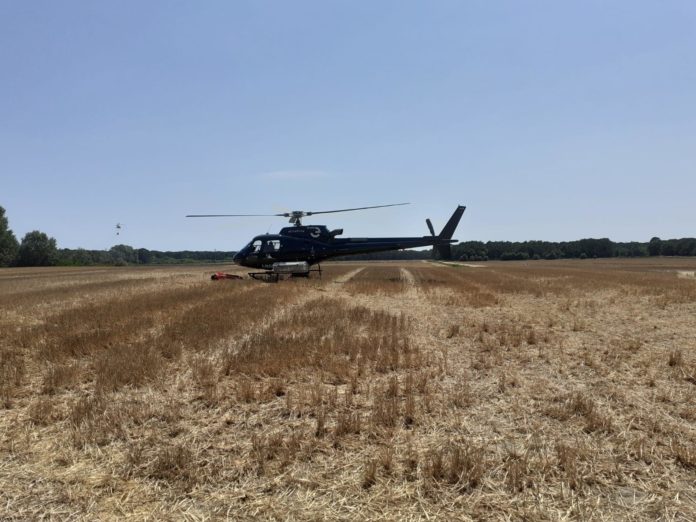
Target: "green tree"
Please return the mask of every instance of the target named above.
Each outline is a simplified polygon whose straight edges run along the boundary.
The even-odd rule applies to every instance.
[[[0,267],[5,267],[10,265],[15,261],[19,245],[14,233],[9,228],[9,223],[7,218],[5,215],[5,209],[0,206]]]
[[[676,240],[672,239],[662,241],[661,246],[661,255],[666,256],[676,256]]]
[[[144,248],[140,248],[136,251],[138,262],[139,263],[144,264],[148,264],[152,262],[153,258],[154,257],[150,251]]]
[[[135,250],[129,245],[120,244],[112,246],[109,252],[115,265],[120,266],[132,263],[138,264],[138,256]]]
[[[676,255],[683,256],[691,256],[696,255],[696,239],[692,238],[683,238],[676,241]]]
[[[19,247],[17,262],[18,266],[48,266],[56,264],[58,255],[56,241],[54,238],[49,238],[45,233],[38,231],[32,231],[25,235]]]
[[[58,249],[58,257],[57,264],[65,266],[85,266],[93,264],[90,252],[82,248],[72,250],[70,249]]]
[[[648,245],[648,251],[650,256],[658,256],[661,254],[662,242],[659,237],[652,237]]]

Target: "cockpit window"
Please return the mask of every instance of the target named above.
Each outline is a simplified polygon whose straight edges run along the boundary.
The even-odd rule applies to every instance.
[[[266,241],[266,250],[272,252],[278,251],[280,248],[280,240],[274,239],[276,240],[270,240]]]
[[[261,248],[261,244],[262,244],[261,240],[254,240],[251,244],[251,253],[256,253],[260,252]]]

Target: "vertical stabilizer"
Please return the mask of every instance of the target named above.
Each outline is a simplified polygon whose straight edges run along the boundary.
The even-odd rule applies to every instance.
[[[448,240],[451,239],[455,231],[466,208],[467,207],[459,205],[456,209],[443,229],[439,235],[439,239],[444,239]]]
[[[454,212],[436,239],[444,241],[435,244],[433,248],[433,257],[436,259],[451,259],[452,257],[450,241],[457,227],[466,208],[465,206],[459,205]]]

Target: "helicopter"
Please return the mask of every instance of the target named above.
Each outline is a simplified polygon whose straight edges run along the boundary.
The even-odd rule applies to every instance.
[[[120,232],[121,230],[125,225],[121,223],[117,223],[115,226],[116,231],[116,235],[120,235]]]
[[[343,229],[330,230],[324,225],[304,225],[301,220],[312,215],[354,211],[405,205],[410,203],[397,203],[393,204],[322,211],[294,211],[275,214],[188,214],[186,218],[241,217],[254,217],[267,216],[288,218],[292,226],[287,226],[281,229],[278,234],[265,234],[256,236],[233,256],[233,261],[236,265],[262,270],[248,273],[253,278],[269,282],[277,282],[282,276],[299,277],[309,277],[311,271],[321,273],[321,262],[331,258],[343,256],[413,248],[433,245],[433,256],[442,259],[451,259],[451,244],[458,242],[452,238],[466,207],[461,205],[457,207],[440,233],[436,235],[430,218],[425,220],[431,236],[411,237],[352,238],[339,238],[343,233]]]

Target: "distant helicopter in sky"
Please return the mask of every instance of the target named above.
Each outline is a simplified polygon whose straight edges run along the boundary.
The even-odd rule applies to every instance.
[[[115,226],[117,236],[121,234],[120,233],[121,230],[125,225],[121,223],[117,223]]]
[[[461,205],[457,207],[440,234],[436,235],[430,219],[425,220],[431,235],[418,237],[346,238],[336,237],[343,233],[343,229],[330,230],[324,225],[302,225],[302,219],[311,215],[352,211],[404,205],[409,203],[394,204],[323,211],[294,211],[277,214],[257,215],[241,214],[204,214],[189,215],[185,217],[221,217],[266,216],[286,217],[293,226],[282,228],[278,234],[265,234],[256,236],[233,256],[233,262],[238,265],[264,270],[260,272],[249,272],[250,277],[267,281],[278,281],[281,275],[287,275],[293,277],[308,277],[311,271],[321,272],[321,268],[311,269],[313,265],[334,257],[429,246],[433,246],[433,254],[442,259],[451,259],[451,244],[458,241],[451,238],[466,208]]]

